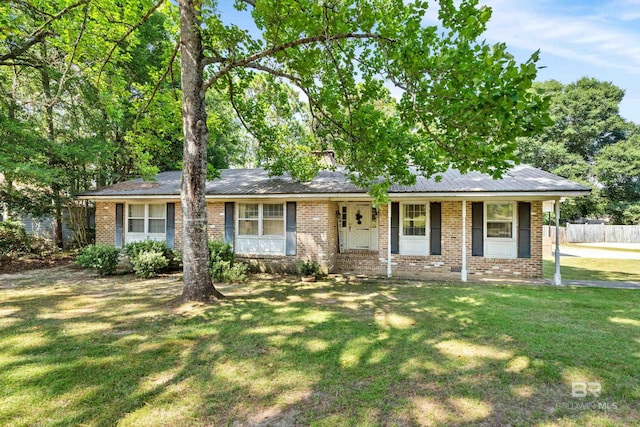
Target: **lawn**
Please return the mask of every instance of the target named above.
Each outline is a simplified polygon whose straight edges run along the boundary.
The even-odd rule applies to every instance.
[[[640,281],[640,260],[625,259],[592,258],[570,257],[561,257],[561,276],[563,280],[580,280],[611,281]],[[554,260],[546,258],[543,262],[543,276],[546,278],[552,278],[555,270]]]
[[[143,281],[129,276],[99,278],[68,268],[0,278],[0,424],[13,426],[110,425],[463,425],[636,425],[640,415],[640,292],[629,290],[493,284],[446,284],[333,278],[303,285],[291,277],[254,277],[246,284],[222,287],[228,298],[217,305],[178,304],[181,281],[178,275]],[[601,384],[600,396],[572,397],[572,382]]]

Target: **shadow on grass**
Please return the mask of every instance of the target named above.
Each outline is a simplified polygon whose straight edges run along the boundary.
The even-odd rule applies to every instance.
[[[182,425],[187,424],[210,425],[478,425],[531,424],[553,421],[582,424],[595,418],[622,424],[637,417],[638,381],[627,374],[640,368],[636,349],[629,345],[640,333],[640,313],[636,294],[623,291],[487,285],[470,286],[376,281],[327,280],[304,285],[291,278],[277,278],[221,288],[230,298],[210,306],[197,304],[173,306],[181,284],[171,280],[140,281],[125,278],[101,279],[91,290],[70,282],[62,289],[47,291],[47,285],[0,294],[1,333],[0,350],[0,424]],[[619,403],[619,413],[572,409],[571,382],[575,380],[602,381],[606,399]]]

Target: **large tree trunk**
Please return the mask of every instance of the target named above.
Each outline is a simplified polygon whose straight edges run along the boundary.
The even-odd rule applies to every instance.
[[[51,186],[53,198],[53,230],[54,244],[58,249],[63,249],[63,226],[61,194],[61,189],[59,183],[55,183]],[[55,133],[53,115],[52,97],[50,85],[50,77],[47,68],[41,68],[41,74],[43,89],[45,96],[45,112],[47,136],[51,144],[55,144]],[[58,154],[50,156],[49,164],[55,168],[58,166],[56,156]],[[43,58],[46,58],[46,49],[43,47]]]
[[[203,76],[203,52],[200,27],[200,18],[201,0],[180,0],[181,53],[182,110],[184,138],[183,165],[181,200],[183,223],[183,265],[184,279],[182,299],[193,301],[208,301],[212,297],[223,297],[214,287],[209,272],[209,258],[207,228],[207,216],[205,195],[206,177],[206,154],[209,134],[206,123],[205,94]]]

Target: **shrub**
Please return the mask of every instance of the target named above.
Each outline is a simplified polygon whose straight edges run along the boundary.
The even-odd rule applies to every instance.
[[[141,252],[135,257],[130,259],[134,270],[137,275],[144,278],[148,278],[155,277],[169,265],[169,261],[162,252],[151,250],[153,251],[147,251]]]
[[[140,254],[144,252],[160,252],[168,261],[172,261],[174,257],[174,253],[172,249],[168,246],[166,242],[162,241],[145,240],[138,242],[133,242],[126,245],[124,249],[125,254],[132,260]]]
[[[214,282],[234,282],[246,280],[246,274],[248,270],[248,266],[243,263],[234,262],[234,254],[231,246],[221,241],[215,241],[209,241],[209,249],[210,255],[209,266],[211,277]]]
[[[11,253],[24,254],[30,252],[30,239],[21,223],[13,221],[4,221],[0,223],[0,255],[6,255]]]
[[[50,240],[44,237],[35,235],[31,235],[29,238],[29,246],[30,252],[42,256],[43,254],[50,253],[54,251]]]
[[[80,250],[78,257],[76,259],[77,264],[84,268],[96,269],[99,275],[103,276],[115,274],[118,263],[119,253],[120,253],[119,249],[106,245],[90,245]]]
[[[309,260],[302,262],[298,263],[297,266],[299,273],[304,276],[315,276],[319,274],[319,266],[317,262]]]
[[[211,277],[214,282],[240,282],[245,280],[247,276],[248,266],[242,262],[220,261],[210,268]]]
[[[233,262],[234,258],[232,247],[228,244],[218,240],[210,240],[209,243],[210,260],[209,263],[211,268],[217,262],[224,261]]]

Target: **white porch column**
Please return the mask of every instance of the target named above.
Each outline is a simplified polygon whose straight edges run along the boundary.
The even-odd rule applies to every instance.
[[[391,204],[390,200],[387,207],[388,211],[388,229],[387,234],[388,232],[387,239],[387,276],[388,278],[392,277],[391,250],[391,232],[392,228],[391,211],[392,213]]]
[[[467,261],[466,238],[466,200],[462,200],[462,257],[461,278],[462,282],[467,282]]]
[[[560,260],[560,235],[559,231],[560,209],[560,200],[556,200],[554,204],[555,206],[555,215],[556,231],[555,254],[555,271],[552,283],[554,285],[561,285]]]

